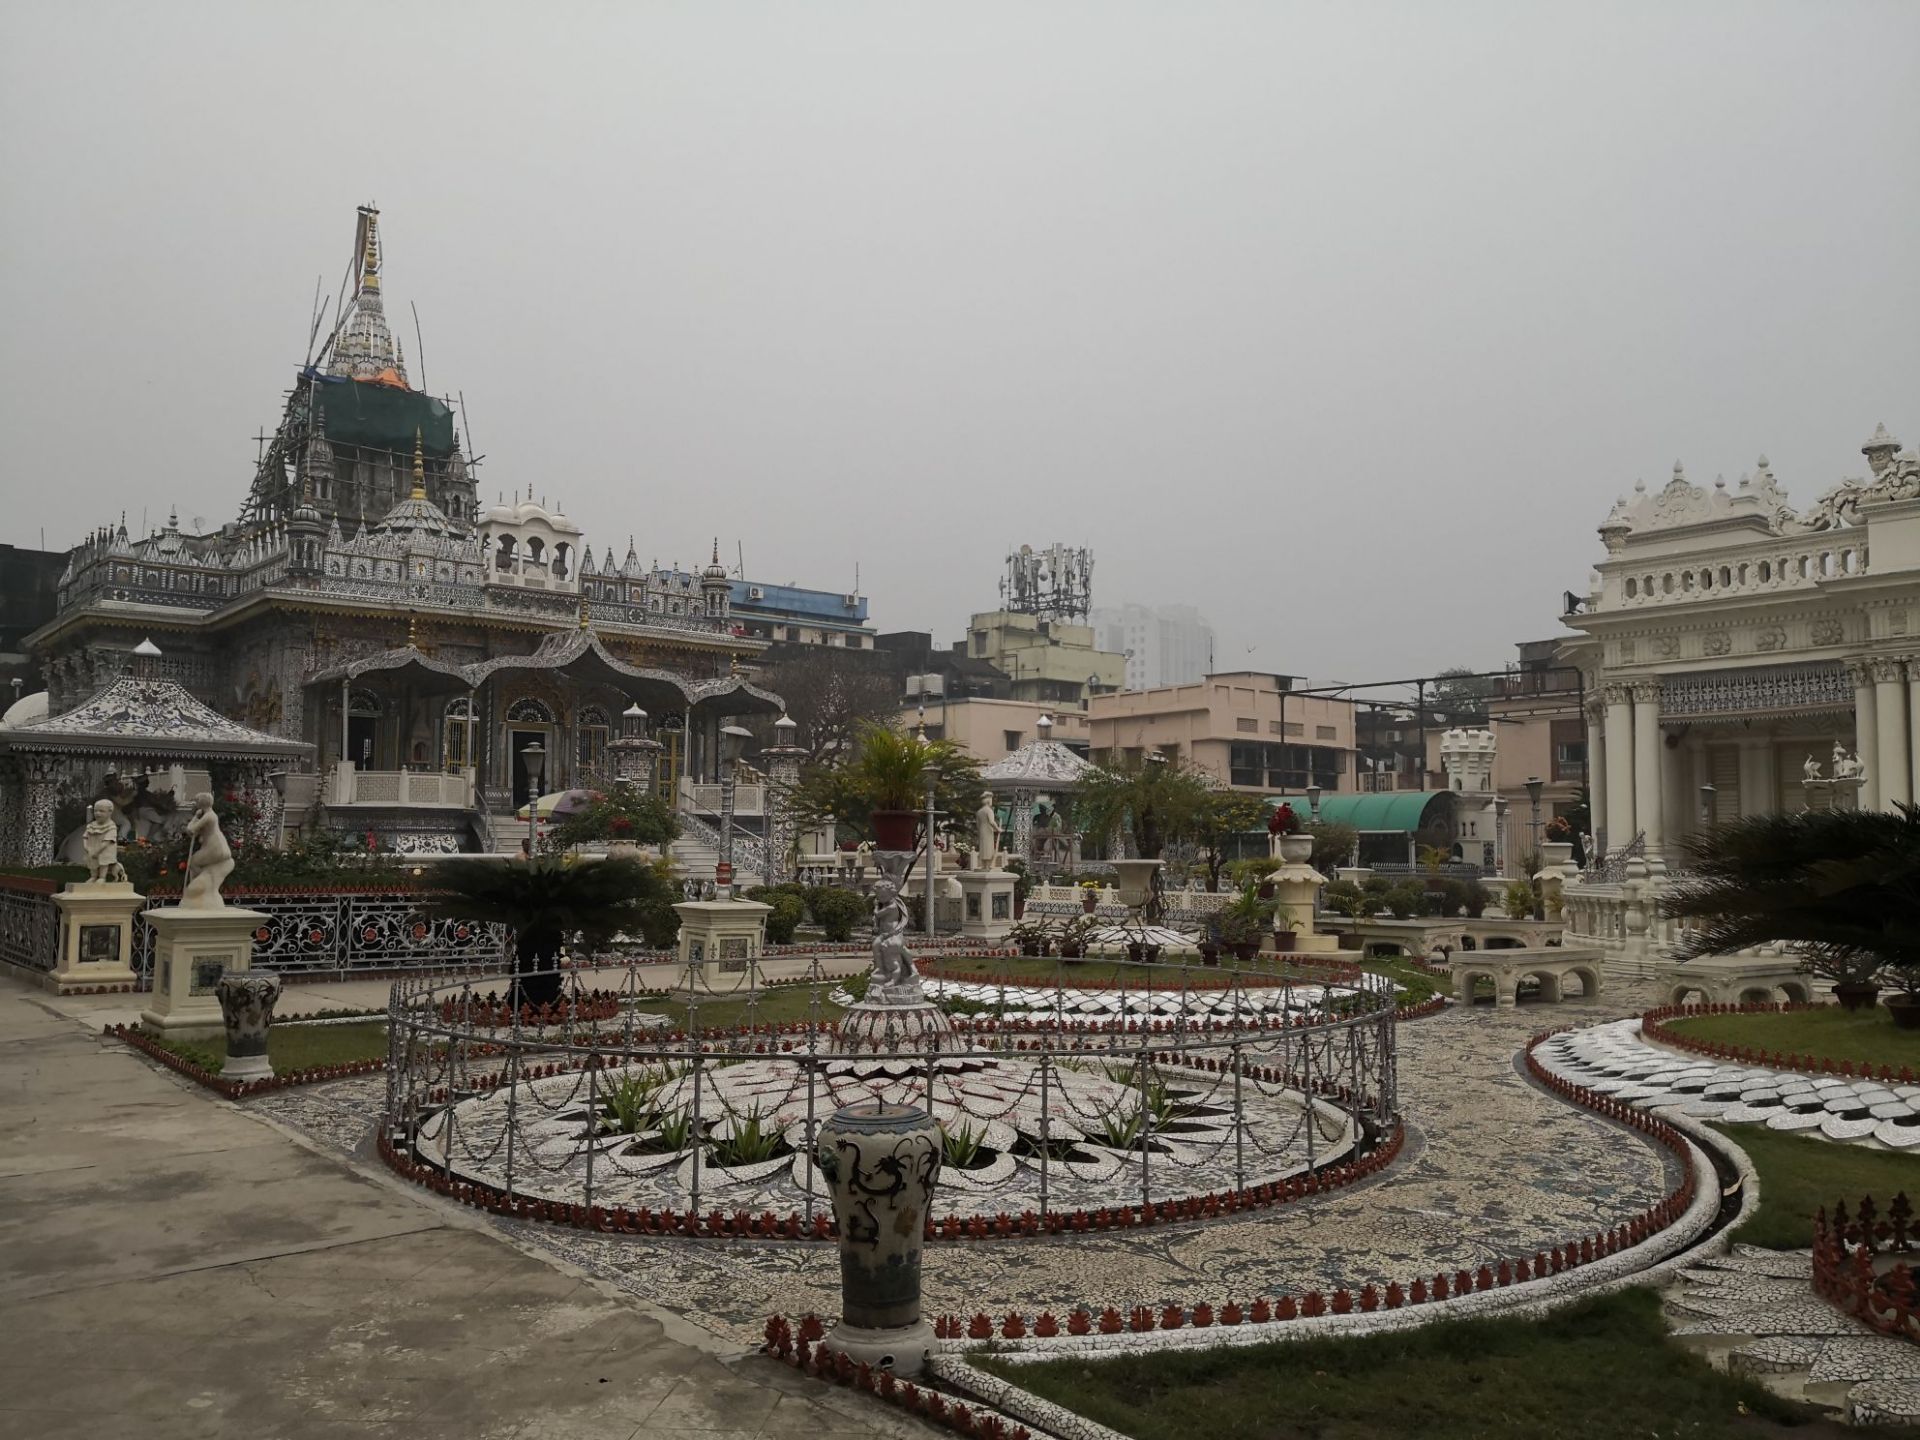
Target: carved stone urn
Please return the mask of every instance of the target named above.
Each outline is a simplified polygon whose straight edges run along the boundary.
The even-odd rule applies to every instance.
[[[922,1319],[921,1274],[924,1235],[943,1152],[939,1127],[925,1111],[909,1106],[872,1102],[840,1108],[820,1127],[814,1155],[829,1187],[838,1228],[843,1293],[842,1320],[822,1343],[903,1378],[919,1373],[933,1341],[931,1327]]]
[[[227,1060],[221,1076],[233,1081],[251,1081],[271,1078],[274,1072],[268,1058],[268,1038],[274,1008],[281,991],[281,980],[277,974],[247,970],[224,971],[214,986],[225,1024]]]

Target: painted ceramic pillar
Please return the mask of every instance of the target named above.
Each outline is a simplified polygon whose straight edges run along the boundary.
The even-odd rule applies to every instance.
[[[774,884],[793,879],[796,870],[795,851],[798,823],[794,802],[805,751],[791,742],[798,726],[785,715],[774,726],[779,743],[763,751],[766,773],[768,830],[767,883]]]
[[[875,1102],[843,1107],[820,1127],[814,1155],[830,1189],[839,1235],[843,1299],[842,1321],[822,1343],[903,1377],[919,1373],[933,1338],[922,1316],[921,1277],[924,1237],[943,1153],[939,1127],[925,1111],[911,1106]]]
[[[275,973],[247,970],[223,972],[215,986],[226,1031],[227,1062],[222,1071],[223,1078],[240,1082],[270,1079],[274,1073],[268,1058],[268,1039],[274,1008],[281,991],[281,980]]]
[[[55,822],[58,784],[64,770],[64,763],[59,757],[28,754],[19,758],[23,782],[21,817],[22,822],[20,846],[22,863],[28,866],[43,866],[53,864],[56,841]]]

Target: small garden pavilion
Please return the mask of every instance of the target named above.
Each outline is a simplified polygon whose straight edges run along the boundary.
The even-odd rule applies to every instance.
[[[1036,854],[1035,809],[1045,800],[1048,818],[1059,816],[1059,798],[1072,796],[1095,767],[1062,743],[1051,739],[1052,722],[1043,717],[1039,724],[1040,737],[981,770],[981,776],[998,803],[1006,804],[1008,833],[1002,849],[1014,857],[1031,864],[1037,860],[1051,868],[1070,868],[1078,859],[1078,837],[1057,828],[1054,833],[1055,849],[1049,854]],[[1061,841],[1066,842],[1066,852],[1062,854]]]

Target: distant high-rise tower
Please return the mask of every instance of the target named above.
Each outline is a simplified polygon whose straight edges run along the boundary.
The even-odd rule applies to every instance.
[[[1090,618],[1101,650],[1126,653],[1126,689],[1139,690],[1198,682],[1211,667],[1214,642],[1212,627],[1195,607],[1180,605],[1153,607],[1132,604],[1094,610]]]

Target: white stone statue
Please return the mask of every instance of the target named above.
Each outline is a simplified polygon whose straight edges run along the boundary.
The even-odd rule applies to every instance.
[[[1820,764],[1811,752],[1809,752],[1803,765],[1803,780],[1808,781],[1818,781],[1823,778]]]
[[[999,823],[991,792],[983,792],[975,816],[976,848],[980,857],[981,869],[997,870],[1002,828]]]
[[[874,931],[872,977],[867,998],[892,1002],[917,1001],[921,998],[918,975],[904,939],[911,915],[899,896],[897,886],[891,878],[883,878],[875,883],[873,918]]]
[[[1833,779],[1854,780],[1863,778],[1863,768],[1857,756],[1849,754],[1837,740],[1833,746],[1832,763]]]
[[[93,802],[90,819],[84,828],[82,843],[89,883],[126,882],[128,877],[118,858],[119,823],[114,802],[106,797]]]
[[[225,902],[220,893],[220,886],[232,871],[235,863],[230,846],[220,827],[211,793],[203,792],[195,796],[193,814],[186,827],[192,846],[188,860],[187,878],[179,908],[185,910],[207,910],[225,908]]]

